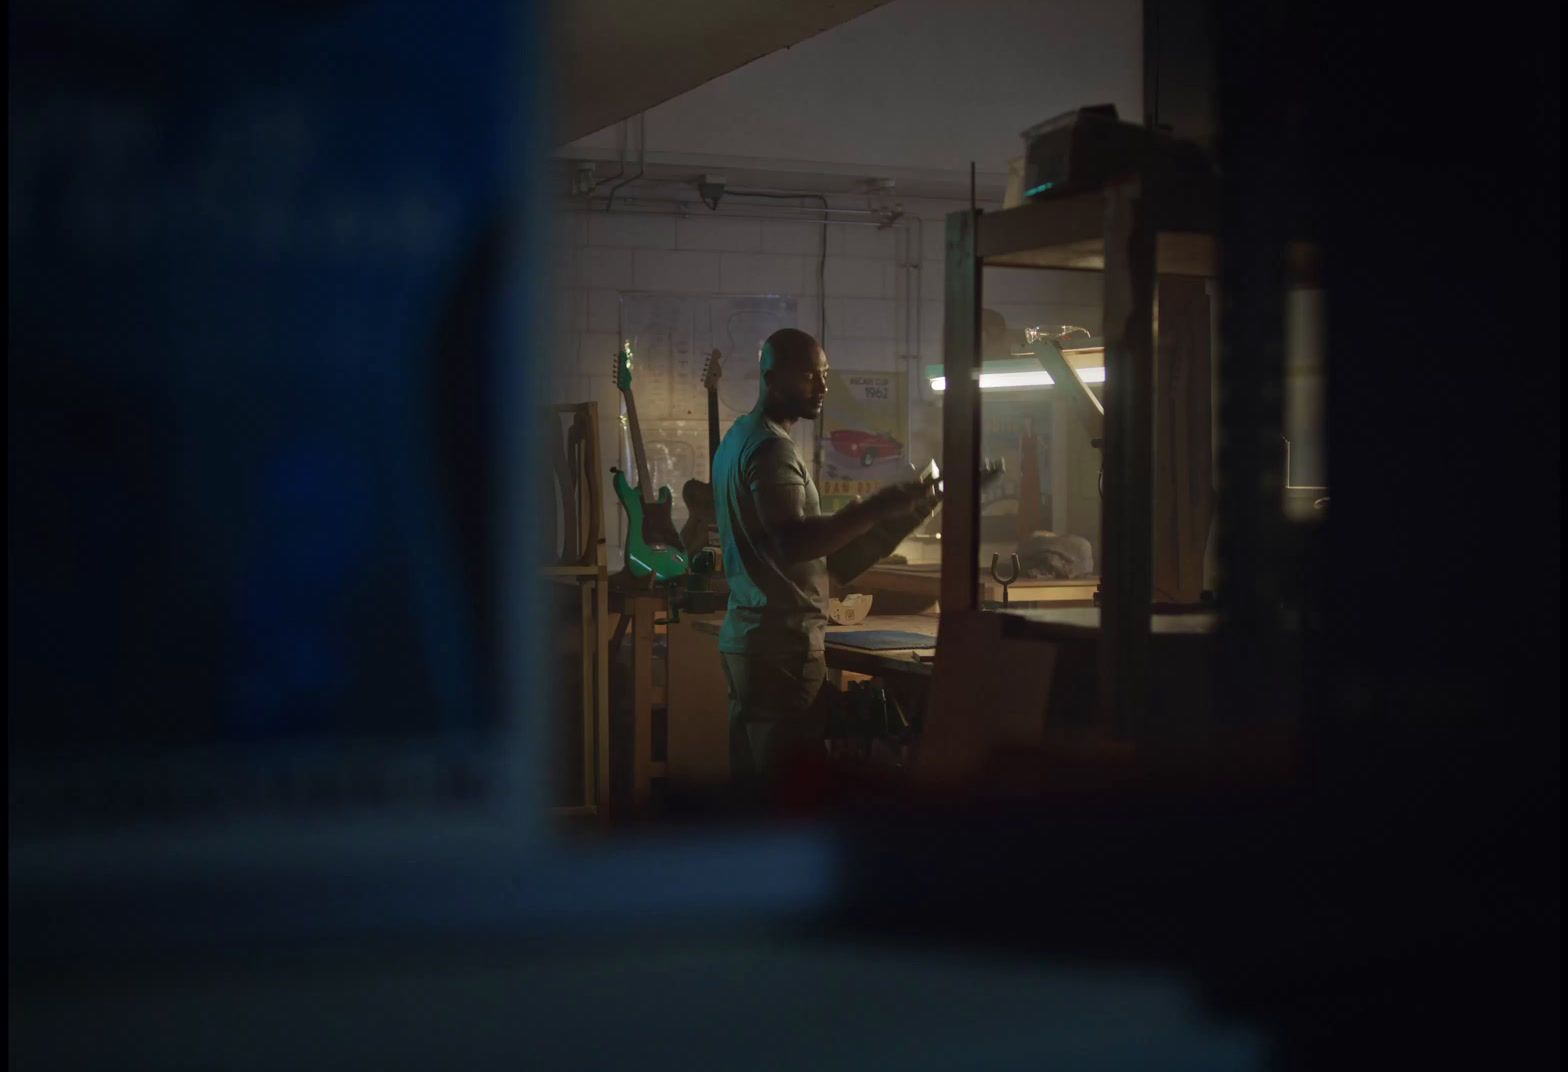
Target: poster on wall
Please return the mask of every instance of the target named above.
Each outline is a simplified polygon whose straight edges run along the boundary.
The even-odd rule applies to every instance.
[[[902,372],[865,372],[832,370],[829,375],[829,388],[821,420],[822,450],[818,482],[824,514],[835,511],[857,496],[865,496],[886,484],[911,479],[908,451],[906,381]]]

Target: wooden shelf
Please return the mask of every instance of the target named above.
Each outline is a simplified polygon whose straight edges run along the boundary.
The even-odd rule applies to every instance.
[[[603,567],[596,565],[556,565],[541,568],[543,576],[550,579],[573,578],[596,578],[600,576]]]
[[[976,224],[976,257],[984,266],[1091,271],[1105,270],[1105,193],[1097,191],[1036,202],[999,212],[982,214]],[[1203,197],[1190,196],[1185,202],[1176,202],[1157,209],[1160,219],[1156,244],[1156,271],[1158,275],[1215,278],[1218,274],[1217,214]],[[1312,243],[1292,242],[1287,249],[1287,279],[1298,285],[1315,282],[1319,273],[1319,253]]]

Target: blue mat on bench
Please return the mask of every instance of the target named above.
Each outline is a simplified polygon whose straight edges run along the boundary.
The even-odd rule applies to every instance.
[[[936,648],[936,638],[929,634],[905,631],[883,630],[863,630],[847,632],[831,632],[826,635],[826,645],[864,650],[929,649]]]

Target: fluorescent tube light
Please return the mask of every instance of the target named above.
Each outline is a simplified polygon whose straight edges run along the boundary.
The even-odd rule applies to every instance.
[[[995,389],[1013,389],[1054,386],[1054,382],[1048,373],[1043,370],[1030,371],[982,373],[979,378],[979,385],[982,390]],[[1103,365],[1077,369],[1080,379],[1087,384],[1105,383],[1105,372]],[[942,393],[946,388],[946,376],[930,377],[930,384],[933,391]]]

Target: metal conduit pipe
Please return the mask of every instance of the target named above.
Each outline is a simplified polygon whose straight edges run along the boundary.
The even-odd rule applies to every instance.
[[[730,219],[754,219],[823,224],[871,226],[886,229],[900,226],[903,220],[916,218],[899,215],[890,220],[886,218],[889,214],[868,210],[782,206],[776,209],[763,205],[747,205],[747,212],[711,209],[697,202],[642,198],[618,198],[614,214],[627,214]],[[579,198],[569,199],[568,205],[580,209],[602,211],[607,199],[595,197],[586,200]],[[819,218],[823,214],[868,216],[878,218],[857,220]],[[669,207],[660,209],[649,207],[662,205]]]

